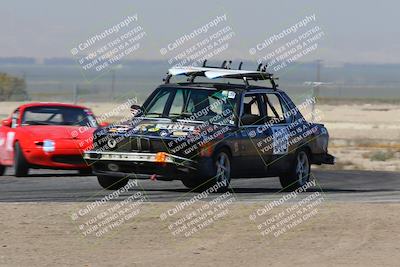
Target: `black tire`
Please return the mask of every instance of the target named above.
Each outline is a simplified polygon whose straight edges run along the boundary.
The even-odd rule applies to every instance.
[[[119,189],[123,187],[128,183],[129,179],[127,178],[118,178],[109,176],[99,175],[97,177],[98,179],[99,185],[105,189],[110,190],[115,190]]]
[[[214,159],[215,175],[213,179],[212,185],[219,184],[218,190],[216,191],[221,192],[226,192],[229,188],[229,187],[231,180],[231,157],[229,151],[226,149],[221,149],[214,154]]]
[[[0,176],[3,176],[5,172],[6,168],[5,166],[1,165],[0,166]]]
[[[185,187],[186,187],[192,190],[194,189],[198,190],[202,190],[201,185],[206,181],[203,179],[199,179],[199,177],[193,176],[187,176],[189,177],[182,178],[181,181]]]
[[[78,173],[83,176],[92,175],[92,169],[80,169],[82,170],[78,170]]]
[[[29,165],[24,156],[21,148],[18,142],[15,143],[14,152],[14,164],[15,176],[18,177],[25,177],[28,175],[29,169]]]
[[[311,166],[310,163],[309,154],[304,150],[299,150],[295,155],[292,165],[290,167],[290,171],[284,175],[280,176],[280,182],[282,187],[284,191],[291,191],[295,190],[300,187],[304,186],[306,183],[310,181]]]
[[[202,177],[198,175],[181,179],[183,184],[190,189],[194,189],[197,191],[203,191],[217,184],[218,184],[217,192],[226,192],[229,187],[231,179],[231,157],[229,151],[226,149],[220,149],[214,153],[213,160],[213,166],[214,170],[213,171],[214,175],[210,177]],[[223,171],[221,164],[223,160],[225,164],[225,170]],[[223,159],[221,162],[221,157]]]

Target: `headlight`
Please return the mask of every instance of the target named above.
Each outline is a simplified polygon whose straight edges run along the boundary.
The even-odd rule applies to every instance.
[[[42,148],[44,152],[51,152],[55,151],[55,141],[47,139],[43,141],[43,146]]]

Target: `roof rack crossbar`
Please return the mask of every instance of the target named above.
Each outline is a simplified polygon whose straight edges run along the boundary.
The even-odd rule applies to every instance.
[[[237,79],[242,79],[246,86],[249,86],[249,80],[257,81],[262,80],[269,80],[274,90],[279,86],[275,82],[278,78],[273,77],[273,74],[266,72],[267,64],[259,64],[256,71],[242,70],[243,61],[239,63],[238,69],[231,69],[232,60],[226,61],[228,60],[223,61],[220,67],[212,66],[207,66],[207,60],[204,60],[202,66],[203,67],[191,67],[193,66],[177,67],[171,68],[163,80],[166,84],[170,83],[171,76],[182,75],[188,76],[188,81],[192,83],[196,77],[206,77],[210,79],[220,78]]]

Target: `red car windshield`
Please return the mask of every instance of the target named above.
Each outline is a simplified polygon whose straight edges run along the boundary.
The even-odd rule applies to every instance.
[[[97,127],[97,123],[94,117],[83,109],[79,108],[66,107],[58,106],[37,106],[25,109],[22,120],[22,126],[31,125],[59,125],[82,126]]]

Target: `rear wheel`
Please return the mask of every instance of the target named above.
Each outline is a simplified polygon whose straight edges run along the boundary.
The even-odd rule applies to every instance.
[[[28,163],[25,158],[23,154],[22,150],[18,142],[15,143],[14,152],[14,164],[15,176],[18,177],[23,177],[27,176],[29,171],[29,167]]]
[[[306,184],[310,179],[310,173],[311,167],[310,169],[309,156],[305,150],[300,150],[296,155],[295,159],[291,167],[290,166],[291,170],[287,174],[280,176],[280,181],[281,185],[285,191],[292,191]]]
[[[109,176],[99,175],[97,176],[100,187],[101,185],[104,189],[111,190],[115,190],[119,189],[123,187],[128,183],[129,179],[127,178],[118,178]]]

